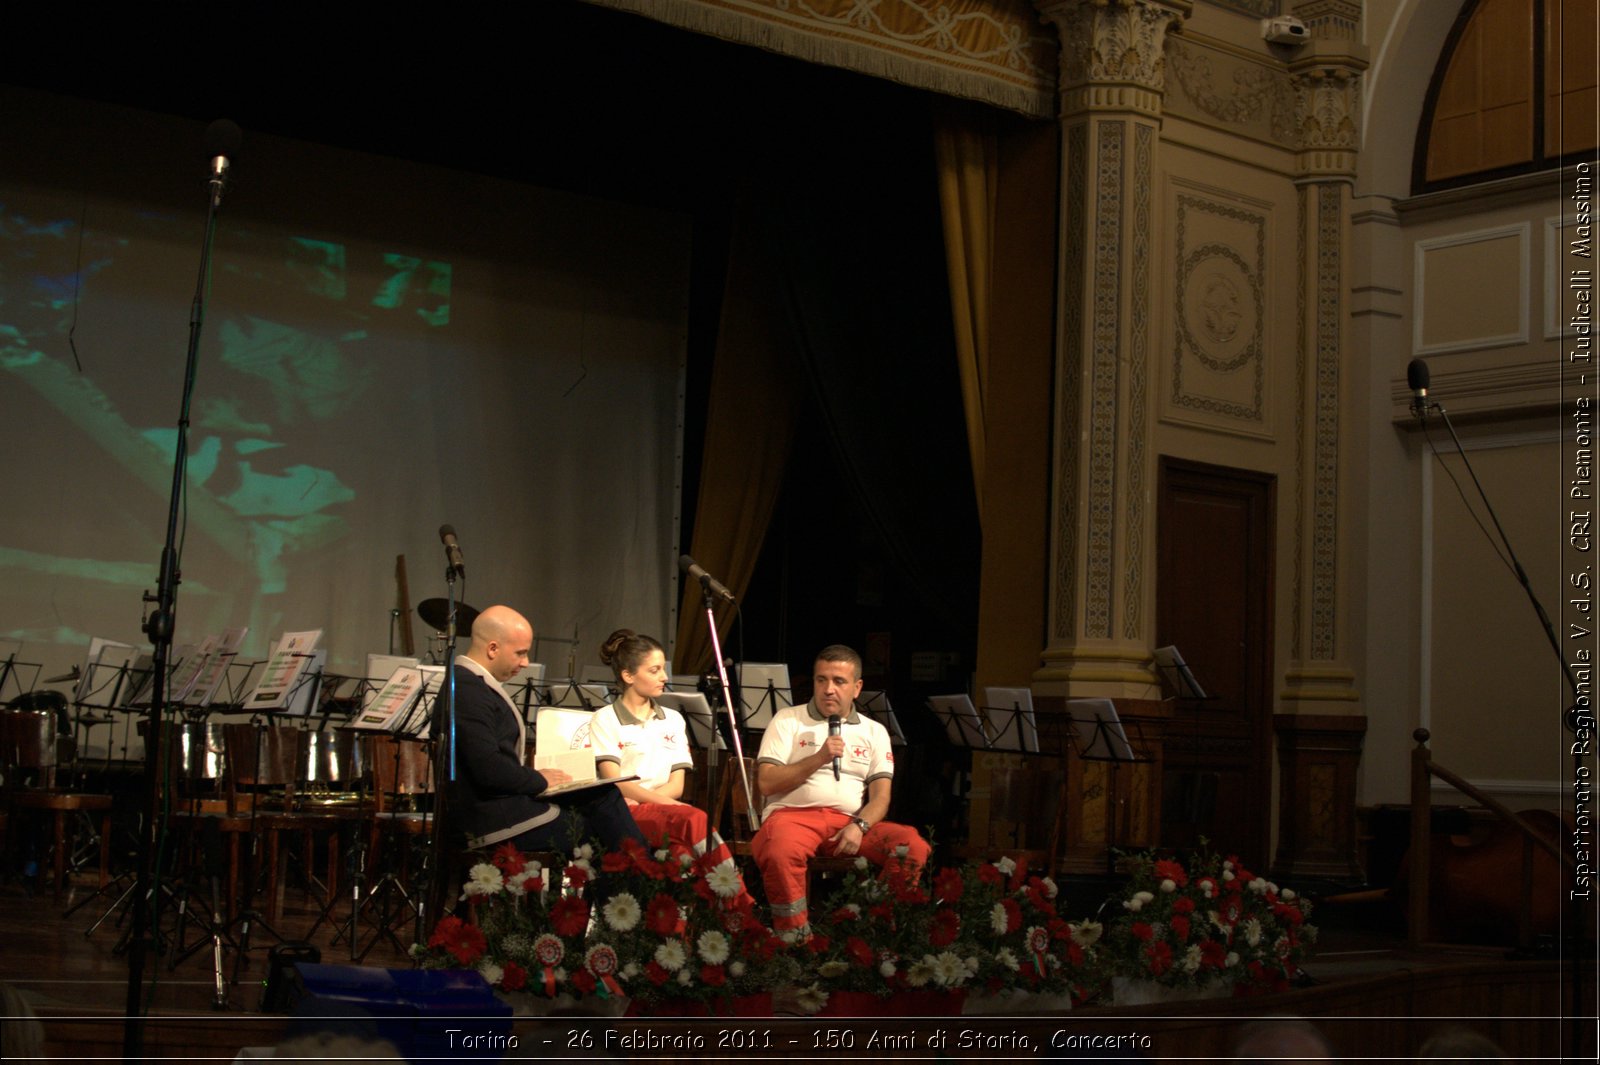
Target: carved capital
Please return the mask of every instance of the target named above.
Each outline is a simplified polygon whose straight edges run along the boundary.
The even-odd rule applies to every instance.
[[[1319,62],[1293,70],[1290,79],[1295,101],[1295,125],[1298,136],[1300,169],[1302,177],[1344,179],[1354,178],[1359,140],[1360,91],[1362,82],[1359,71],[1347,64]]]
[[[1060,65],[1060,88],[1064,96],[1090,86],[1129,86],[1159,96],[1164,86],[1164,46],[1168,32],[1190,16],[1193,0],[1040,0],[1038,7],[1042,18],[1056,26],[1062,45]]]

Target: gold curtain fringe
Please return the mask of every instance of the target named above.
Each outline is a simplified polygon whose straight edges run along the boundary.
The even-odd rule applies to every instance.
[[[1011,70],[973,58],[926,51],[920,55],[907,54],[908,45],[884,37],[876,41],[840,38],[839,30],[823,22],[795,26],[796,13],[792,8],[780,23],[777,11],[769,18],[757,9],[734,10],[714,0],[587,0],[593,4],[629,12],[696,33],[759,48],[817,64],[841,68],[945,95],[983,102],[1032,117],[1054,117],[1057,108],[1053,58],[1045,71]],[[1035,24],[1022,26],[1023,32],[1037,38],[1048,32]],[[862,35],[869,32],[858,26],[851,28]]]

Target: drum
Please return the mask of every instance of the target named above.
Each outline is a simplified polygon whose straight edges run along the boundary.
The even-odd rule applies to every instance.
[[[373,734],[369,732],[361,737],[366,750],[367,763],[371,769],[374,789],[381,794],[390,795],[430,794],[434,791],[430,753],[427,744],[421,740],[395,736],[387,733]]]
[[[50,710],[10,710],[0,714],[0,764],[22,768],[41,769],[52,768],[58,764],[56,713]]]
[[[306,764],[302,781],[308,785],[321,786],[334,791],[353,790],[371,781],[371,774],[366,748],[357,729],[339,728],[306,733]]]
[[[226,762],[236,786],[250,787],[273,786],[292,787],[302,775],[301,767],[305,764],[306,732],[292,725],[259,725],[248,723],[231,723],[223,726],[223,732]]]
[[[223,780],[226,774],[226,748],[223,724],[203,721],[163,721],[162,731],[166,738],[166,755],[169,760],[171,779],[199,784],[215,784]],[[148,721],[142,718],[137,724],[139,734],[148,745]]]

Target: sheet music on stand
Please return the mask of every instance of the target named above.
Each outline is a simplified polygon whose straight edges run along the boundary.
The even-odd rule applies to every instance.
[[[93,696],[98,695],[109,686],[113,685],[127,665],[137,657],[137,649],[132,645],[95,636],[91,640],[72,700],[76,704],[88,704]],[[111,705],[113,699],[107,698],[106,704]]]
[[[8,689],[15,688],[16,698],[36,688],[38,676],[43,668],[42,663],[23,662],[20,658],[23,645],[22,640],[0,640],[0,649],[5,651],[4,657],[0,659],[0,705],[6,701],[6,693]],[[21,672],[26,669],[32,669],[32,675],[28,682],[24,685]]]
[[[892,746],[906,746],[908,742],[886,692],[881,690],[863,690],[855,702],[859,712],[883,725],[888,732]]]
[[[1110,698],[1086,698],[1082,699],[1069,699],[1067,705],[1078,747],[1079,758],[1091,761],[1146,763],[1154,761],[1153,757],[1140,753],[1130,741],[1113,703]]]
[[[350,722],[354,728],[396,732],[408,719],[412,708],[424,691],[424,675],[418,664],[400,666],[375,690],[368,693],[361,709]]]
[[[609,704],[613,699],[605,686],[581,682],[568,677],[552,681],[549,690],[548,706],[592,711]]]
[[[315,648],[323,632],[319,629],[300,632],[287,632],[279,639],[270,656],[255,689],[246,701],[244,708],[249,711],[274,711],[305,714],[311,704],[310,696],[315,692],[305,692],[306,678],[320,671],[322,653]]]
[[[1177,697],[1192,700],[1209,700],[1213,698],[1206,693],[1175,646],[1169,645],[1154,650],[1152,654],[1159,674]]]
[[[792,686],[788,665],[781,663],[742,662],[736,664],[732,680],[738,690],[740,726],[752,731],[764,730],[777,711],[793,704]]]
[[[988,749],[990,740],[986,724],[967,694],[961,693],[952,695],[930,696],[928,702],[930,708],[944,725],[947,737],[953,746],[981,750]]]
[[[185,706],[206,707],[212,705],[230,666],[236,657],[248,632],[248,627],[239,627],[225,630],[214,638],[213,649],[201,664],[193,681],[188,697],[181,700]]]
[[[983,714],[989,725],[990,749],[1018,753],[1041,754],[1038,726],[1030,688],[985,688]]]
[[[675,692],[667,691],[658,696],[656,700],[661,706],[675,709],[683,716],[690,744],[700,750],[726,750],[721,734],[716,730],[714,714],[706,697],[697,691],[691,692]]]
[[[425,663],[415,667],[421,676],[421,686],[418,696],[396,724],[392,725],[390,730],[399,735],[411,738],[421,738],[433,721],[435,705],[442,692],[445,682],[445,666]]]

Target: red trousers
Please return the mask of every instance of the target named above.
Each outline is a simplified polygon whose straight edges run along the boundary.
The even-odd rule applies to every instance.
[[[705,812],[691,805],[673,805],[657,803],[639,803],[628,806],[652,851],[666,842],[687,848],[697,855],[709,853],[717,865],[733,863],[733,855],[717,833],[708,832],[709,820]],[[754,902],[741,886],[738,903],[748,903],[748,908],[753,908]]]
[[[801,929],[808,924],[807,861],[814,855],[833,856],[835,847],[832,837],[852,820],[852,816],[831,808],[783,808],[767,814],[752,843],[752,851],[762,875],[775,930]],[[879,868],[895,859],[897,847],[906,846],[905,869],[915,875],[927,861],[932,849],[914,828],[886,821],[873,825],[863,838],[860,854]]]

